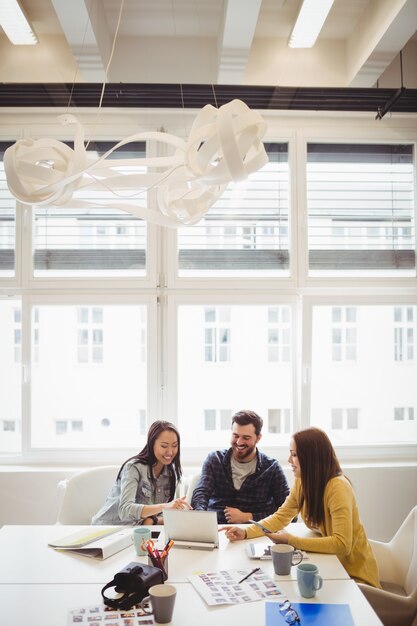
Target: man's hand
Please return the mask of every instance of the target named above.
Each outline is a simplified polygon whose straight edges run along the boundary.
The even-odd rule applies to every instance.
[[[224,512],[227,523],[238,524],[243,523],[247,523],[252,517],[252,513],[248,512],[243,512],[237,508],[231,507],[225,507]]]

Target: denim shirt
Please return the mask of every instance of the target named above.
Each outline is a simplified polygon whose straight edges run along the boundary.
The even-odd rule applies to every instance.
[[[103,506],[93,517],[91,524],[96,525],[138,525],[143,523],[142,510],[145,505],[158,504],[170,501],[170,483],[168,466],[164,467],[154,486],[149,477],[149,466],[145,464],[129,461],[124,467],[120,477],[113,486]]]

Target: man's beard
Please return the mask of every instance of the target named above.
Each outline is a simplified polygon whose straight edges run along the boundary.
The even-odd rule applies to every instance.
[[[242,450],[240,450],[235,446],[233,446],[233,455],[236,461],[244,462],[247,458],[251,456],[255,450],[256,446],[249,446]]]

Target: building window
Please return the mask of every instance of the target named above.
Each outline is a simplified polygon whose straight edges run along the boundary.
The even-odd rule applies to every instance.
[[[331,430],[355,430],[359,428],[359,412],[357,408],[332,408],[331,413]]]
[[[413,421],[414,419],[414,407],[398,407],[394,408],[394,421]]]
[[[268,361],[273,362],[290,362],[290,343],[291,339],[290,330],[290,311],[289,307],[268,307]]]
[[[352,362],[356,360],[356,307],[333,307],[332,312],[332,349],[333,361],[339,361]]]
[[[214,409],[205,409],[204,412],[204,430],[208,431],[212,431],[216,430],[216,410]]]
[[[291,414],[290,409],[268,409],[268,433],[274,433],[289,434],[291,431]]]
[[[204,431],[213,431],[223,430],[231,431],[232,410],[226,409],[204,409]]]
[[[103,310],[98,307],[81,307],[78,311],[78,363],[102,363],[103,359]]]
[[[82,433],[84,429],[84,425],[82,420],[55,420],[55,434],[59,436],[64,435],[71,433]]]
[[[394,355],[395,361],[413,361],[414,357],[414,330],[415,322],[414,310],[412,306],[406,307],[394,307]]]
[[[225,362],[230,361],[231,356],[231,340],[230,317],[230,307],[206,307],[204,311],[205,329],[204,335],[205,339],[205,362]]]

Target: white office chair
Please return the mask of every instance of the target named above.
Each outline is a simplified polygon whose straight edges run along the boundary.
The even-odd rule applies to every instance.
[[[58,514],[57,521],[58,524],[90,524],[92,516],[100,509],[117,477],[119,466],[100,466],[79,472],[71,477],[66,481],[64,497]]]
[[[191,501],[194,490],[198,482],[200,477],[200,473],[191,476],[189,480],[186,492],[186,497],[185,499],[188,504],[191,504]]]
[[[415,626],[417,622],[417,506],[415,506],[408,515],[390,542],[386,543],[370,540],[379,568],[382,589],[378,589],[359,583],[361,590],[385,626]]]

